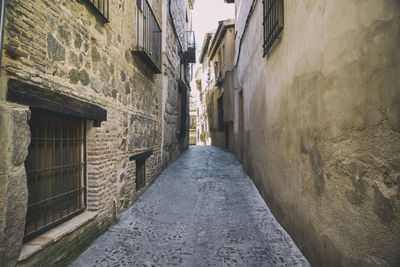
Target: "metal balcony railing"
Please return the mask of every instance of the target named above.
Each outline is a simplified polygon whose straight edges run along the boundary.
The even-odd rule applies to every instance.
[[[187,31],[185,36],[186,38],[186,46],[187,44],[186,50],[184,53],[185,59],[187,63],[196,63],[196,48],[195,35],[194,31]]]
[[[88,0],[89,4],[90,2],[94,8],[108,21],[109,19],[109,0]]]
[[[138,6],[137,13],[137,33],[136,44],[134,45],[133,52],[139,56],[149,67],[153,73],[161,73],[161,42],[162,34],[161,29],[147,0],[143,0],[141,1],[137,1]]]

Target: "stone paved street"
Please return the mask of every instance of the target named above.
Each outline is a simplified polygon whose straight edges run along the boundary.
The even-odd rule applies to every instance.
[[[191,147],[177,160],[171,164],[145,193],[138,199],[136,203],[120,216],[120,222],[114,225],[74,262],[71,266],[270,266],[310,266],[286,232],[278,223],[270,212],[250,179],[244,172],[234,156],[215,147],[200,147]]]

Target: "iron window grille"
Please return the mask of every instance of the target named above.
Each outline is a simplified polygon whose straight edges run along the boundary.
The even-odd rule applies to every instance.
[[[88,1],[108,22],[109,19],[109,0],[88,0]]]
[[[137,12],[137,32],[136,43],[132,51],[139,56],[149,66],[153,73],[161,73],[161,41],[162,33],[161,28],[158,23],[156,18],[147,0],[136,1],[138,5]]]
[[[28,194],[28,208],[26,220],[25,235],[25,241],[34,237],[52,227],[78,214],[84,210],[86,206],[86,142],[85,138],[86,134],[85,123],[80,119],[74,118],[56,113],[32,109],[32,114],[29,124],[31,132],[31,142],[29,146],[27,158],[25,164],[27,176]]]
[[[264,34],[263,47],[263,56],[267,55],[268,52],[274,43],[278,38],[283,29],[284,25],[284,0],[263,0],[263,30]]]
[[[185,62],[190,63],[196,63],[196,49],[195,32],[193,31],[187,31],[185,32],[186,44],[186,51],[184,51],[184,54]]]

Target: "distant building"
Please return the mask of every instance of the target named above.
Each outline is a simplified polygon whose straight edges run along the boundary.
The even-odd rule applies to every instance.
[[[223,149],[234,151],[233,106],[234,77],[232,72],[235,49],[234,37],[235,35],[234,27],[235,25],[233,20],[219,21],[219,26],[214,34],[206,34],[200,56],[200,63],[203,65],[201,70],[203,79],[196,79],[201,88],[201,100],[206,110],[209,133],[211,144],[219,147]]]
[[[0,101],[0,266],[50,266],[67,263],[118,218],[118,213],[129,207],[169,163],[188,147],[189,109],[189,82],[192,74],[191,66],[195,61],[195,47],[191,23],[191,11],[195,0],[88,1],[48,1],[44,0],[30,1],[14,0],[2,6],[2,20],[5,19],[4,44],[2,53]]]

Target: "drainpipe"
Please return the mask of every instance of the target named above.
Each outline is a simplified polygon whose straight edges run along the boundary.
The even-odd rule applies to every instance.
[[[0,13],[1,18],[0,23],[0,56],[0,66],[1,68],[2,58],[3,38],[4,30],[5,18],[5,14],[6,0],[2,0],[1,5],[1,15]]]
[[[237,56],[235,64],[232,70],[230,71],[232,72],[237,68],[241,53],[242,44],[245,36],[246,35],[248,26],[249,26],[250,20],[252,16],[257,3],[257,0],[253,0],[253,2],[251,6],[248,14],[246,20],[244,29],[242,34],[240,38],[240,41],[238,51],[238,56]]]

